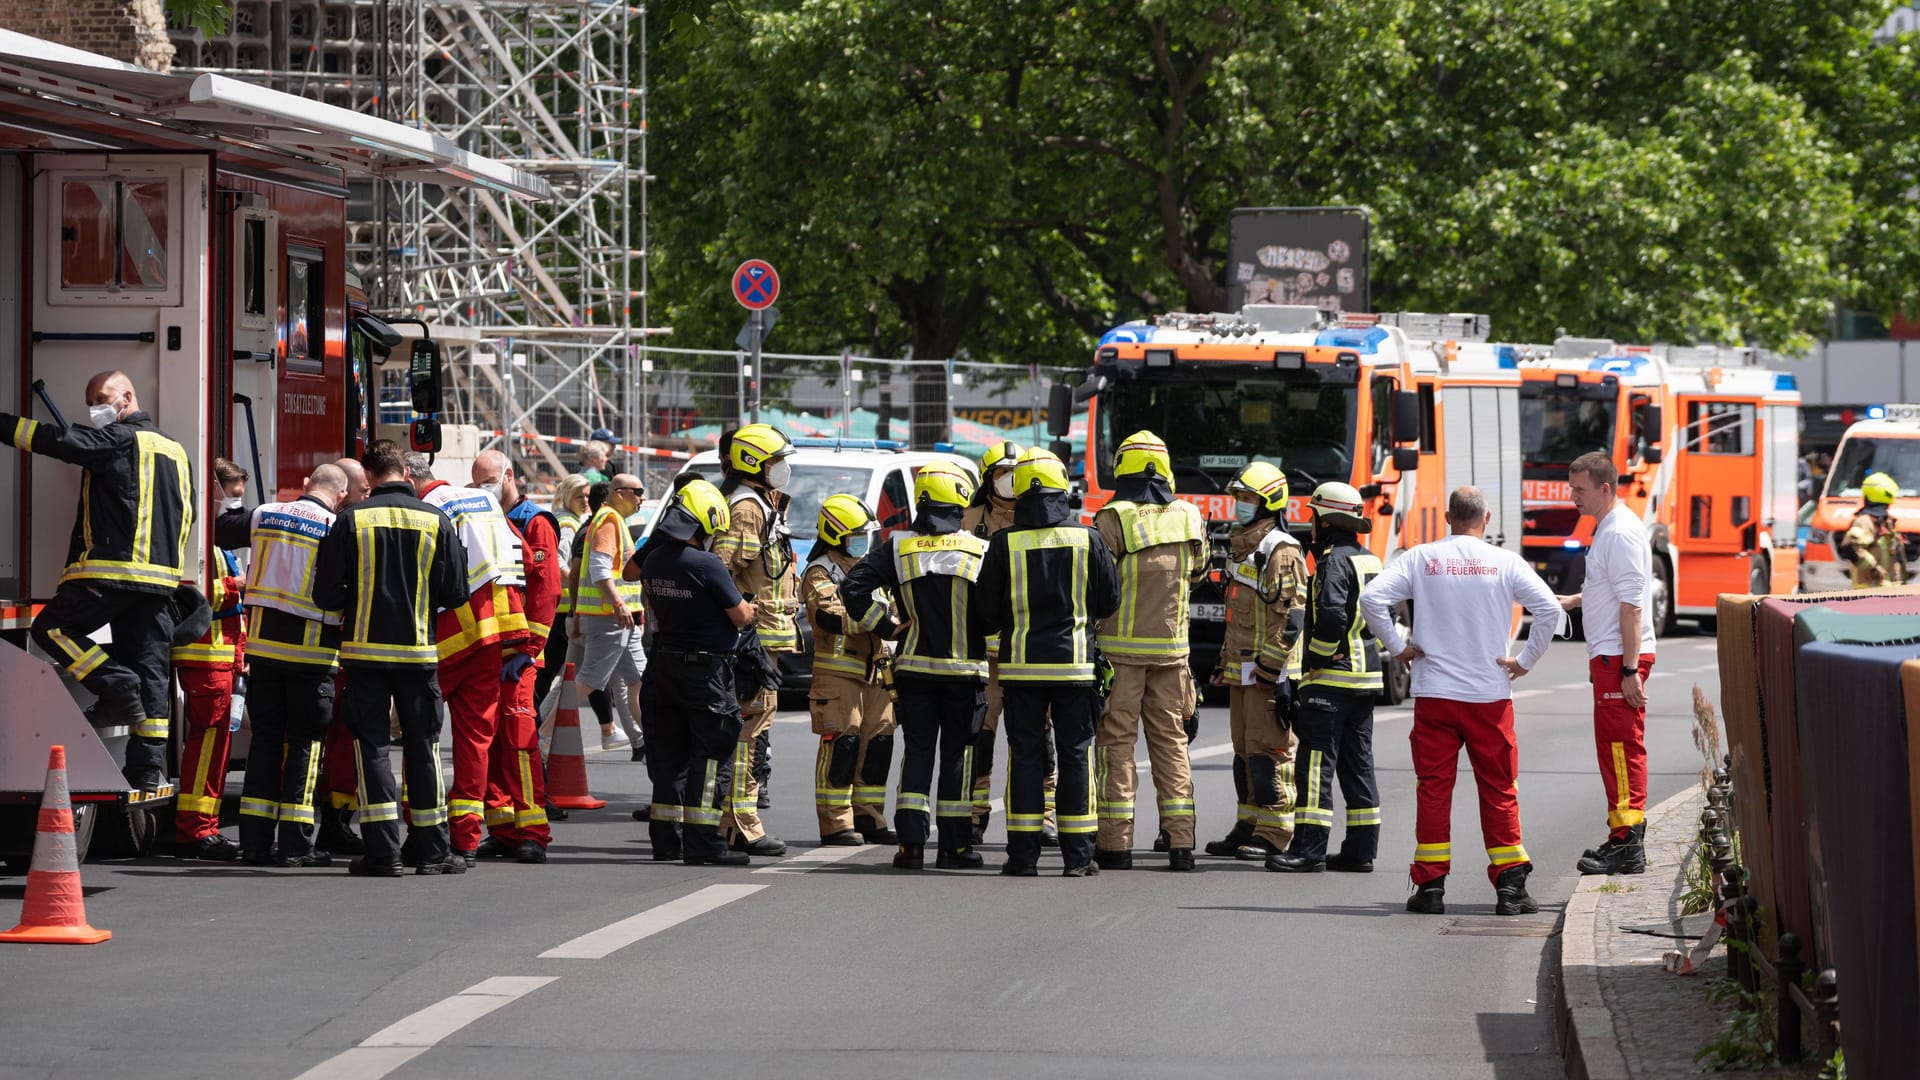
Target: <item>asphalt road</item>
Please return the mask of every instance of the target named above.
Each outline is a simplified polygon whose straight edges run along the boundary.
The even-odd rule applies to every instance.
[[[590,781],[611,805],[559,824],[548,865],[485,864],[460,878],[349,879],[344,870],[271,871],[159,859],[85,866],[89,919],[116,937],[95,947],[0,945],[0,1078],[27,1077],[580,1077],[1202,1077],[1207,1076],[1559,1077],[1548,995],[1555,919],[1572,885],[1578,852],[1603,838],[1605,806],[1592,739],[1583,645],[1562,641],[1518,688],[1522,812],[1539,916],[1492,917],[1469,774],[1455,788],[1455,869],[1446,917],[1405,914],[1414,786],[1407,743],[1411,707],[1379,710],[1375,737],[1385,814],[1380,873],[1296,877],[1203,856],[1196,874],[1165,873],[1161,856],[1138,852],[1135,871],[1069,881],[1050,855],[1038,880],[1000,878],[998,814],[984,872],[893,872],[888,848],[811,849],[812,739],[800,712],[783,712],[775,729],[774,831],[795,844],[795,856],[733,871],[650,863],[643,826],[628,817],[646,785],[638,763],[589,757]],[[1664,639],[1650,689],[1651,802],[1693,781],[1701,762],[1690,738],[1690,686],[1718,694],[1711,637]],[[1233,815],[1224,709],[1207,708],[1194,750],[1202,840],[1223,834]],[[16,914],[22,879],[0,879],[0,926]]]

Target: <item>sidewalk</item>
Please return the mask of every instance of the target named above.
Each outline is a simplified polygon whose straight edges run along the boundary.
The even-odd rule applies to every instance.
[[[1735,1008],[1708,1000],[1708,984],[1727,975],[1725,946],[1717,947],[1698,973],[1686,976],[1669,975],[1661,965],[1662,953],[1691,947],[1692,942],[1628,931],[1622,928],[1666,925],[1679,918],[1687,855],[1695,845],[1706,794],[1696,785],[1649,811],[1645,841],[1648,869],[1644,875],[1582,878],[1567,904],[1563,918],[1555,1004],[1556,1031],[1569,1080],[1636,1080],[1699,1075],[1705,1067],[1694,1055],[1721,1039]],[[1754,1071],[1730,1070],[1712,1074],[1723,1077],[1811,1078],[1818,1074],[1817,1065]]]

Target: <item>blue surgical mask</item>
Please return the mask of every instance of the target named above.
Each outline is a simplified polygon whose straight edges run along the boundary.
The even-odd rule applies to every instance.
[[[1241,525],[1246,525],[1252,523],[1258,515],[1261,508],[1259,504],[1242,501],[1236,501],[1236,520]]]
[[[854,558],[864,558],[870,550],[871,535],[866,533],[852,535],[848,537],[845,545],[847,553]]]

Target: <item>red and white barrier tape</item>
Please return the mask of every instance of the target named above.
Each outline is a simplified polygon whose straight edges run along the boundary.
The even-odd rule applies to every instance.
[[[588,439],[545,435],[523,432],[508,433],[498,430],[483,430],[478,433],[483,437],[509,437],[523,439],[533,439],[567,446],[584,447],[592,440]],[[687,460],[692,456],[687,452],[623,444],[609,444],[614,451],[679,460]]]

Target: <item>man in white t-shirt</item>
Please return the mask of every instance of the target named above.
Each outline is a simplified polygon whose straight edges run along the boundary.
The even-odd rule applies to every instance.
[[[1443,914],[1445,881],[1450,868],[1450,814],[1459,753],[1464,745],[1478,788],[1482,829],[1499,916],[1532,913],[1539,909],[1524,887],[1532,866],[1522,844],[1516,782],[1518,766],[1511,683],[1531,670],[1544,654],[1563,615],[1554,595],[1520,556],[1482,539],[1491,515],[1484,495],[1474,487],[1461,487],[1450,495],[1447,517],[1453,534],[1443,541],[1416,546],[1389,565],[1361,594],[1360,604],[1368,622],[1398,659],[1411,665],[1414,709],[1411,743],[1417,781],[1416,852],[1409,874],[1416,889],[1406,908],[1413,913]],[[1410,600],[1420,617],[1419,645],[1402,642],[1390,614],[1394,604]],[[1507,656],[1516,602],[1534,617],[1526,646],[1518,658]]]
[[[1645,734],[1645,683],[1655,659],[1652,608],[1653,569],[1649,538],[1640,517],[1617,499],[1618,468],[1606,454],[1594,451],[1577,458],[1569,468],[1570,490],[1577,508],[1597,521],[1586,560],[1583,592],[1560,598],[1563,608],[1582,610],[1594,703],[1594,722],[1600,772],[1607,795],[1609,836],[1599,847],[1585,852],[1577,865],[1582,874],[1635,874],[1645,872],[1643,841],[1647,785]]]

